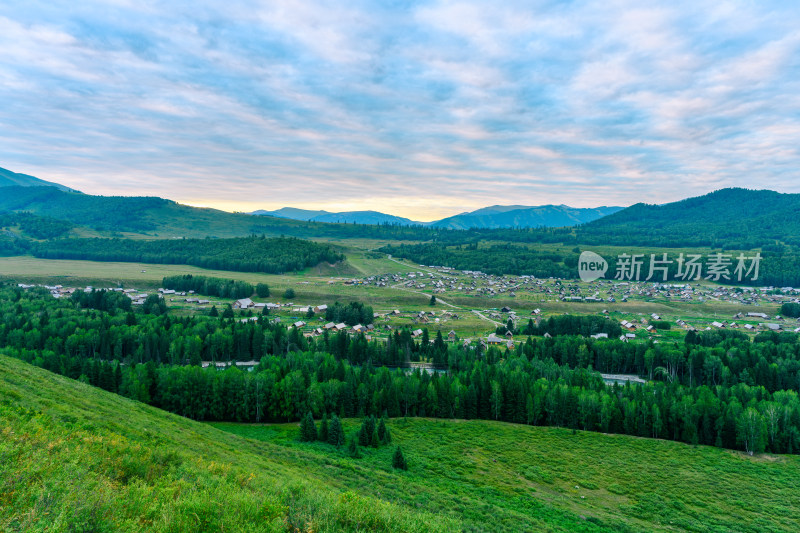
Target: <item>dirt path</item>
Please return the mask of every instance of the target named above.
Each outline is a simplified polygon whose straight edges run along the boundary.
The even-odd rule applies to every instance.
[[[472,310],[472,312],[482,319],[489,321],[498,326],[502,326],[505,325],[501,323],[487,317],[480,312],[476,310]]]
[[[420,265],[415,266],[404,263],[395,259],[389,254],[387,254],[387,259],[388,259],[394,262],[407,267],[412,267],[418,269],[418,270],[427,272],[433,274],[439,274],[438,272],[429,270],[425,268]]]
[[[423,292],[404,287],[413,281],[406,281],[393,286],[391,288],[419,294],[427,297],[429,295]],[[471,310],[471,312],[475,314],[480,318],[498,326],[504,325],[487,317],[477,310]],[[455,309],[464,310],[464,308],[447,302],[436,295],[436,302],[450,307]],[[405,266],[410,266],[393,258],[387,254],[387,258],[392,261]],[[431,273],[437,273],[421,267],[417,267],[421,270]]]

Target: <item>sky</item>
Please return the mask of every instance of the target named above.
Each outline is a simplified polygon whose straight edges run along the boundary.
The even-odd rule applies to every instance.
[[[55,181],[90,194],[162,196],[184,203],[241,211],[288,206],[336,211],[372,209],[426,221],[493,204],[596,206],[668,202],[732,186],[800,193],[800,4],[790,1],[584,1],[422,2],[391,0],[377,2],[275,1],[13,0],[0,3],[0,167]]]

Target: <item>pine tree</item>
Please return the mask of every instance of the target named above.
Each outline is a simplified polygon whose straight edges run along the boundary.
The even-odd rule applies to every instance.
[[[378,448],[380,444],[380,438],[379,440],[377,429],[374,429],[370,439],[370,446],[374,448]]]
[[[256,293],[259,298],[265,298],[270,296],[270,291],[269,286],[265,283],[258,283],[256,286]]]
[[[121,386],[122,382],[122,377],[121,366],[118,362],[115,367],[114,378],[114,385],[115,387],[113,391],[118,392]]]
[[[358,441],[361,446],[369,446],[369,436],[366,431],[366,426],[363,421],[358,433]]]
[[[318,436],[318,440],[324,442],[328,442],[329,432],[329,427],[327,413],[323,415],[320,427]]]
[[[362,456],[358,442],[357,434],[353,433],[350,438],[348,442],[348,453],[351,457],[355,458],[359,458]]]
[[[309,411],[303,419],[301,423],[300,436],[300,440],[304,442],[312,442],[317,440],[317,430],[316,426],[314,422],[312,413]]]
[[[436,299],[435,295],[431,295],[431,297],[429,303],[430,306],[435,306],[436,304]]]
[[[328,436],[328,443],[332,444],[338,447],[344,444],[344,434],[342,426],[339,417],[334,414],[331,419]]]
[[[382,417],[381,419],[377,429],[378,435],[378,437],[381,443],[385,443],[386,442],[387,430],[386,426],[385,421]]]
[[[400,446],[398,446],[395,451],[392,460],[392,467],[396,469],[407,470],[408,466],[404,456],[401,450]]]

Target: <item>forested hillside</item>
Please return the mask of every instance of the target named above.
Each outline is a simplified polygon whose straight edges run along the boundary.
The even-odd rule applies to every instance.
[[[81,226],[113,235],[128,232],[163,237],[254,235],[281,235],[315,239],[370,239],[390,242],[380,251],[421,263],[498,274],[526,274],[541,277],[575,278],[579,251],[596,247],[644,247],[645,270],[651,253],[663,253],[663,246],[684,249],[695,247],[732,254],[731,260],[735,262],[738,251],[746,251],[749,258],[758,250],[762,259],[756,284],[777,286],[800,285],[800,195],[727,188],[704,196],[660,206],[639,204],[582,226],[559,228],[479,228],[463,230],[394,224],[333,224],[237,214],[185,206],[158,198],[99,197],[61,191],[47,187],[10,187],[0,197],[0,229],[0,255],[32,253],[38,257],[176,263],[217,268],[274,273],[312,266],[314,260],[333,262],[339,259],[333,252],[305,248],[295,253],[288,249],[280,261],[268,250],[262,261],[253,256],[262,252],[249,248],[238,241],[219,241],[215,244],[189,240],[177,242],[165,239],[159,245],[133,241],[52,240],[79,231]],[[737,277],[712,281],[741,284],[754,281]],[[676,262],[671,263],[668,280],[678,280]],[[553,252],[549,244],[564,245],[568,250]],[[747,210],[732,211],[730,206],[747,206]],[[33,244],[30,240],[50,239],[45,243]],[[705,267],[709,260],[707,254],[700,261]]]
[[[244,236],[250,234],[287,235],[310,238],[363,238],[431,242],[447,245],[473,244],[483,241],[665,247],[706,247],[745,250],[774,247],[781,244],[800,245],[800,195],[740,189],[724,189],[699,197],[662,205],[637,204],[581,226],[560,228],[502,228],[482,227],[465,230],[397,224],[335,224],[239,214],[184,206],[168,200],[149,197],[104,197],[65,192],[50,187],[5,187],[0,195],[0,211],[26,211],[103,231],[189,236]],[[485,216],[514,216],[515,210]]]
[[[424,265],[442,265],[461,270],[479,271],[491,274],[534,275],[538,277],[555,277],[568,278],[576,276],[577,254],[564,255],[513,244],[495,244],[479,247],[477,243],[451,246],[435,243],[414,245],[386,245],[378,250],[397,257],[405,258]],[[565,258],[574,268],[570,268],[564,264]]]
[[[800,194],[783,194],[772,191],[730,188],[716,191],[706,195],[661,205],[638,204],[587,224],[577,229],[576,233],[579,243],[675,247],[686,246],[700,246],[723,247],[729,249],[751,249],[773,244],[777,241],[800,246]]]
[[[344,260],[344,256],[336,252],[329,246],[294,238],[266,238],[262,236],[230,239],[187,239],[148,241],[124,239],[64,239],[51,241],[34,246],[31,251],[35,256],[50,259],[78,259],[98,261],[122,261],[167,264],[185,264],[207,268],[247,272],[279,273],[298,270],[324,262],[333,263]]]
[[[75,225],[67,221],[48,217],[38,216],[28,212],[8,212],[4,213],[0,212],[0,228],[7,231],[13,231],[18,229],[22,235],[42,240],[51,239],[63,236],[73,228]]]
[[[173,202],[159,198],[149,197],[103,197],[63,191],[50,187],[6,187],[0,190],[0,211],[27,211],[97,229],[119,231],[152,231],[158,225],[147,216],[149,211]]]

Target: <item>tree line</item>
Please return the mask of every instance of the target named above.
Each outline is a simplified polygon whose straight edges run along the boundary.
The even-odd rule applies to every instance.
[[[574,335],[529,338],[512,350],[444,342],[439,331],[431,343],[427,330],[421,339],[412,339],[407,330],[392,333],[387,342],[367,342],[363,336],[327,335],[312,340],[264,318],[243,323],[234,318],[185,317],[84,307],[79,301],[55,300],[41,290],[0,289],[0,345],[5,352],[51,370],[197,420],[266,421],[299,420],[310,411],[315,418],[333,412],[339,417],[428,416],[447,418],[480,418],[663,438],[741,449],[797,454],[800,431],[799,379],[800,349],[795,333],[761,334],[752,341],[739,332],[715,331],[688,334],[685,342],[653,344],[600,340]],[[649,380],[645,385],[607,386],[596,371],[637,374]],[[198,365],[205,360],[257,360],[254,371],[203,369]],[[410,359],[437,360],[445,371],[430,373],[403,367]]]
[[[559,315],[535,322],[531,319],[523,326],[514,323],[513,319],[508,319],[506,325],[497,327],[496,334],[503,335],[510,331],[513,335],[543,336],[574,335],[589,336],[604,333],[610,338],[619,337],[623,331],[618,321],[610,320],[603,316],[583,315]]]
[[[564,256],[545,251],[532,249],[526,246],[510,244],[495,244],[487,246],[478,246],[478,243],[470,244],[449,245],[442,243],[425,243],[410,245],[404,244],[383,246],[380,251],[398,257],[409,259],[419,264],[430,265],[442,265],[461,270],[479,271],[497,275],[510,274],[514,275],[531,274],[541,277],[571,278],[576,276],[576,271],[564,265]]]
[[[329,246],[294,238],[266,238],[262,236],[230,239],[188,239],[147,241],[124,239],[59,239],[38,244],[32,247],[31,252],[34,256],[52,259],[75,259],[99,261],[120,261],[165,264],[184,264],[206,268],[247,272],[280,273],[290,271],[296,271],[325,262],[333,263],[344,260],[344,256],[336,252]]]
[[[470,360],[459,370],[430,374],[418,369],[412,372],[369,365],[354,366],[327,353],[291,352],[287,354],[265,356],[254,372],[245,372],[234,367],[221,371],[193,366],[157,365],[153,362],[130,366],[87,359],[78,378],[180,415],[199,420],[222,420],[244,422],[281,422],[299,420],[309,412],[316,418],[332,412],[339,417],[379,416],[385,412],[391,417],[410,416],[468,419],[487,419],[534,425],[545,425],[667,439],[757,452],[798,453],[800,442],[800,402],[796,391],[781,390],[771,393],[764,388],[740,383],[731,387],[690,387],[656,380],[643,385],[607,386],[597,374],[586,369],[570,369],[551,360],[528,359],[524,355],[511,353],[493,364],[482,360]],[[28,351],[16,355],[37,364]]]
[[[258,361],[265,356],[286,354],[295,351],[328,353],[351,364],[402,367],[412,362],[428,361],[436,368],[458,370],[470,360],[482,360],[494,365],[507,354],[495,347],[446,342],[439,330],[431,335],[426,327],[417,339],[405,328],[390,332],[385,339],[367,340],[363,334],[351,335],[344,331],[306,338],[299,329],[287,327],[264,316],[242,322],[229,310],[217,317],[195,315],[174,317],[169,314],[162,298],[151,294],[149,305],[130,312],[118,292],[77,293],[70,299],[55,300],[45,290],[8,288],[0,290],[0,347],[37,351],[50,367],[71,375],[79,370],[82,359],[116,360],[128,364],[149,362],[172,365],[199,365],[201,361]],[[740,383],[762,387],[771,392],[785,389],[800,390],[800,346],[796,332],[761,332],[751,340],[742,332],[731,330],[689,331],[684,342],[662,343],[626,343],[615,338],[599,339],[583,336],[593,330],[589,324],[613,324],[583,317],[553,317],[553,337],[530,336],[510,351],[523,354],[527,359],[552,360],[558,365],[574,369],[580,368],[615,374],[635,374],[650,379],[689,386],[730,387]],[[541,322],[539,328],[551,328],[549,319]]]
[[[225,298],[241,299],[252,296],[255,291],[255,287],[252,284],[242,281],[195,275],[189,274],[184,275],[170,276],[162,278],[162,287],[180,292],[186,292],[193,291],[200,294]],[[266,296],[270,295],[267,289]]]
[[[359,324],[367,325],[373,323],[374,312],[372,307],[359,302],[351,302],[347,304],[343,304],[337,301],[326,309],[325,314],[325,320],[337,323],[344,323],[351,326]]]
[[[26,235],[40,240],[56,238],[62,236],[70,231],[75,226],[70,222],[49,217],[36,215],[28,212],[8,212],[6,213],[0,213],[0,228],[9,229],[18,228]]]

